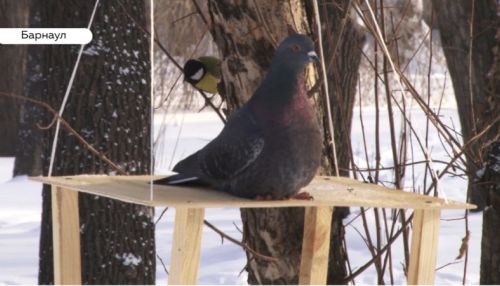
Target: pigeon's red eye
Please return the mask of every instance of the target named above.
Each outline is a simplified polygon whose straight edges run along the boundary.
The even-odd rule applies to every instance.
[[[298,45],[295,44],[291,46],[292,51],[296,53],[300,51],[301,49],[299,45]]]

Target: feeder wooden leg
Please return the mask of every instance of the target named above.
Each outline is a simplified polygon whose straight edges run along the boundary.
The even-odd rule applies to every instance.
[[[326,284],[329,252],[331,226],[333,207],[305,207],[304,228],[304,234],[302,248],[301,262],[300,269],[299,284]]]
[[[440,215],[440,209],[428,209],[424,210],[414,210],[413,229],[410,258],[408,270],[408,284],[434,284],[438,242],[439,235]]]
[[[52,205],[53,241],[54,269],[54,284],[82,284],[81,279],[81,265],[80,242],[80,228],[79,219],[78,192],[69,190],[65,190],[59,187],[53,186],[51,195]]]
[[[171,254],[170,269],[169,277],[168,281],[169,285],[190,284],[196,284],[199,266],[202,231],[204,216],[204,208],[177,208],[176,211]]]

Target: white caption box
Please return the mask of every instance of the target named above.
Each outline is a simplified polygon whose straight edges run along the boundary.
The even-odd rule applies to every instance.
[[[0,28],[0,44],[13,45],[31,45],[35,44],[44,45],[59,45],[82,44],[86,44],[90,42],[93,36],[90,30],[85,28]]]

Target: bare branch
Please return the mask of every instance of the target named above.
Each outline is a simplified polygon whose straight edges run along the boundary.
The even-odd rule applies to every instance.
[[[54,115],[54,118],[58,119],[61,123],[70,133],[74,135],[77,140],[81,142],[84,147],[85,147],[95,155],[108,164],[119,173],[123,175],[128,174],[128,173],[111,160],[104,154],[96,149],[89,143],[75,130],[71,126],[66,120],[59,116],[58,112],[54,109],[48,104],[44,102],[30,98],[25,96],[12,94],[3,92],[0,92],[0,96],[4,96],[14,98],[19,100],[26,101],[36,104],[45,108]]]
[[[217,228],[206,220],[204,220],[204,224],[211,229],[223,237],[237,245],[241,246],[242,248],[248,252],[249,252],[254,255],[254,257],[262,259],[271,262],[276,262],[277,258],[261,254],[254,250],[244,243],[228,235],[219,229]]]

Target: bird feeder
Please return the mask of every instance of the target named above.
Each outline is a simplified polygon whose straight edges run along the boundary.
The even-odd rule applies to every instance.
[[[258,201],[236,197],[222,192],[201,188],[170,186],[154,186],[153,196],[151,196],[150,176],[114,176],[82,175],[81,176],[37,177],[31,179],[52,185],[52,206],[55,284],[81,284],[80,229],[78,203],[78,192],[81,192],[147,206],[176,208],[175,221],[171,254],[171,267],[168,279],[169,284],[196,284],[200,258],[202,231],[205,208],[256,208],[301,207],[305,208],[304,229],[299,284],[326,284],[331,222],[333,207],[368,207],[406,209],[414,209],[413,226],[408,274],[408,284],[434,284],[441,209],[473,209],[474,205],[411,193],[366,183],[343,177],[316,177],[303,191],[309,192],[315,199],[310,201],[302,200]]]

